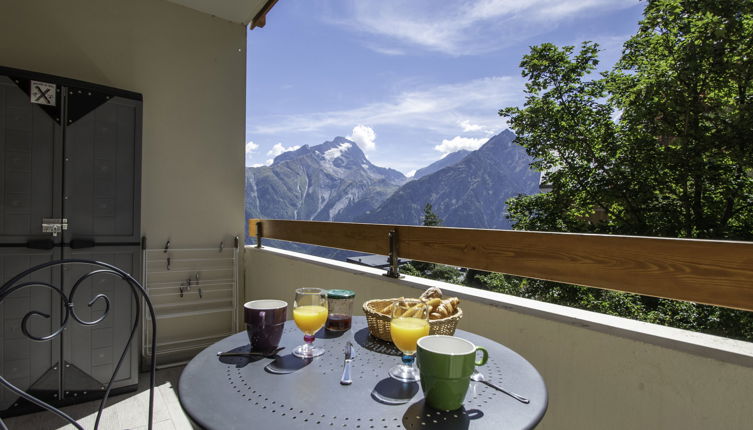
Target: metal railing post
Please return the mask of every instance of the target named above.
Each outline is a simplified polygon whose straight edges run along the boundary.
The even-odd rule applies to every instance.
[[[256,225],[256,239],[257,241],[256,248],[262,248],[262,222],[257,220]]]
[[[389,254],[388,258],[389,266],[386,273],[383,275],[385,276],[398,279],[403,276],[399,273],[398,240],[398,234],[397,229],[393,229],[388,233],[389,247]]]

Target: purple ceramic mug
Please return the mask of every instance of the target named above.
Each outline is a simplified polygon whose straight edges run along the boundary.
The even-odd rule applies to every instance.
[[[282,334],[287,315],[287,302],[279,300],[274,300],[267,299],[250,301],[244,304],[244,319],[252,351],[268,352],[277,348],[279,344]]]

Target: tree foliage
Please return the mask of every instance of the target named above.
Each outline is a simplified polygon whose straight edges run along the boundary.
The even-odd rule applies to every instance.
[[[534,230],[582,231],[691,238],[753,239],[753,57],[753,21],[750,1],[701,1],[657,0],[648,2],[638,33],[625,43],[622,58],[612,70],[594,74],[598,63],[598,45],[585,41],[577,52],[572,45],[560,48],[548,43],[533,48],[520,64],[527,79],[525,107],[500,110],[517,134],[518,140],[536,160],[534,167],[544,172],[553,189],[549,193],[512,199],[509,214],[519,227]]]
[[[571,46],[559,47],[549,43],[533,47],[520,64],[527,83],[525,89],[526,100],[523,107],[508,107],[500,111],[517,135],[517,140],[535,160],[532,166],[542,172],[552,191],[530,196],[519,196],[508,201],[508,214],[516,229],[550,231],[586,232],[668,237],[753,240],[753,29],[753,2],[746,0],[648,0],[638,32],[625,43],[620,60],[610,70],[598,71],[598,44],[586,41],[578,48]],[[496,275],[486,275],[484,284],[520,295],[643,320],[753,340],[753,320],[750,313],[531,280],[514,282]]]
[[[438,217],[438,215],[433,212],[433,208],[430,203],[426,203],[424,209],[424,213],[422,223],[425,226],[439,226],[444,221]]]

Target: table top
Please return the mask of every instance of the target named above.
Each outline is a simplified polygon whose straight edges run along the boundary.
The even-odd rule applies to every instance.
[[[547,408],[547,391],[542,378],[536,369],[517,353],[494,341],[459,329],[455,334],[489,350],[489,359],[486,365],[478,367],[487,380],[530,399],[530,404],[524,404],[484,384],[471,381],[463,407],[455,411],[438,411],[425,405],[419,383],[402,383],[390,378],[386,372],[400,361],[400,354],[393,345],[370,336],[364,317],[354,317],[352,330],[339,333],[320,331],[314,344],[326,348],[326,354],[306,361],[292,355],[293,348],[303,342],[303,335],[292,320],[286,322],[280,346],[285,348],[274,358],[218,357],[217,352],[249,351],[249,340],[245,331],[219,341],[198,354],[185,368],[179,381],[179,398],[184,409],[196,423],[207,429],[288,428],[421,429],[505,429],[534,428],[542,418]],[[352,385],[344,386],[339,383],[342,372],[345,347],[348,340],[353,342],[357,354],[352,364]]]

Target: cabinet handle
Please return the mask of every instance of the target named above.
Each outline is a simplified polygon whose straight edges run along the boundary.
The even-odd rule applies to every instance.
[[[42,239],[38,240],[30,240],[26,242],[26,247],[31,249],[48,250],[54,248],[55,244],[53,240],[49,239]]]
[[[72,239],[69,243],[70,248],[73,249],[78,249],[91,248],[96,246],[96,244],[94,240],[90,239]]]

